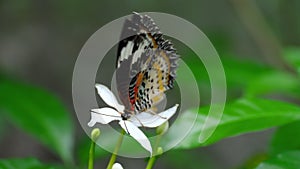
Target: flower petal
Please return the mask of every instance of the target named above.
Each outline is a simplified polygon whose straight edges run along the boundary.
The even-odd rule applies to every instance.
[[[145,112],[143,112],[134,116],[130,118],[130,121],[136,125],[138,127],[144,126],[145,127],[154,128],[159,126],[170,119],[176,112],[177,109],[179,105],[177,103],[176,105],[162,112],[157,115],[155,115]]]
[[[105,86],[101,84],[96,84],[95,86],[97,90],[99,95],[103,100],[106,104],[117,109],[119,112],[123,112],[124,110],[124,106],[119,104],[114,94]]]
[[[112,121],[116,120],[120,120],[122,119],[120,113],[119,113],[115,110],[111,108],[105,107],[107,108],[93,109],[91,111],[91,119],[87,126],[91,127],[94,126],[96,123],[107,124],[111,122]]]
[[[137,127],[134,124],[127,120],[123,120],[119,122],[120,126],[131,136],[136,140],[138,141],[138,143],[148,151],[150,152],[150,153],[152,157],[152,148],[150,142],[144,133]]]

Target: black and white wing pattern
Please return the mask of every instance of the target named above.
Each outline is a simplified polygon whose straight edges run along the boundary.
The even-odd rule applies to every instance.
[[[146,15],[141,15],[134,12],[130,20],[126,20],[121,35],[121,40],[119,43],[117,55],[117,68],[116,73],[118,94],[127,111],[138,113],[151,108],[157,104],[162,100],[163,93],[167,90],[173,88],[173,83],[176,76],[176,70],[178,66],[177,61],[179,57],[171,42],[163,38],[163,36],[158,27],[154,22],[153,19]]]

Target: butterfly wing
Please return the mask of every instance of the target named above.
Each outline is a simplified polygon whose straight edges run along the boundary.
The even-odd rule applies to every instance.
[[[129,97],[129,86],[131,81],[136,75],[140,70],[140,66],[142,61],[146,59],[146,55],[141,55],[145,52],[143,51],[151,48],[152,41],[147,37],[147,32],[148,32],[145,28],[144,21],[142,16],[134,12],[131,19],[126,19],[121,33],[120,41],[118,45],[117,58],[117,64],[116,76],[118,93],[121,100],[127,110],[133,110],[134,108],[131,103]]]
[[[131,80],[130,85],[129,91],[131,104],[134,105],[137,112],[141,112],[153,107],[159,103],[163,98],[163,93],[169,89],[173,88],[173,83],[175,76],[175,70],[177,66],[175,59],[177,59],[177,56],[173,56],[174,59],[170,59],[171,53],[167,54],[164,50],[157,49],[148,57],[151,58],[150,63]],[[171,70],[173,71],[171,75]]]
[[[176,73],[178,56],[170,41],[165,40],[162,36],[162,34],[159,29],[150,17],[146,15],[141,15],[134,13],[131,20],[126,20],[124,26],[121,37],[125,38],[119,43],[117,65],[117,84],[120,97],[126,109],[133,110],[138,113],[139,112],[144,111],[159,103],[162,99],[165,91],[173,87],[173,83]]]

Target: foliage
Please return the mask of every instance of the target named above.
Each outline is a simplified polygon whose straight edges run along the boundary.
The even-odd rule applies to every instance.
[[[72,155],[74,140],[74,133],[73,122],[68,112],[59,99],[43,89],[16,81],[3,78],[2,77],[0,85],[0,106],[1,110],[4,114],[4,117],[24,131],[29,133],[40,141],[45,145],[58,154],[65,163],[69,164],[73,163],[73,153]]]
[[[197,112],[198,116],[195,125],[184,140],[175,148],[180,149],[190,149],[209,145],[226,138],[251,132],[264,130],[273,127],[280,126],[274,136],[270,145],[269,159],[259,164],[257,168],[287,168],[285,167],[295,168],[299,167],[299,163],[300,153],[299,152],[300,144],[296,138],[300,138],[300,106],[284,101],[276,100],[265,97],[271,94],[278,94],[297,99],[300,95],[299,80],[297,75],[287,72],[283,72],[276,69],[256,64],[238,60],[233,58],[227,59],[223,58],[225,70],[227,77],[229,91],[237,86],[241,86],[242,92],[238,99],[231,99],[226,105],[224,113],[219,125],[211,137],[203,143],[198,142],[199,135],[202,130],[202,125],[210,107],[205,105],[199,109],[192,109],[185,112],[173,125],[162,140],[162,144],[171,140],[182,125],[190,122],[189,117]],[[0,85],[0,108],[6,118],[25,132],[29,133],[50,149],[58,154],[68,167],[73,162],[74,129],[73,122],[69,113],[58,98],[54,96],[46,90],[21,82],[2,77]],[[0,166],[5,169],[10,167],[17,168],[53,168],[58,166],[51,167],[43,164],[37,160],[32,158],[28,159],[16,159],[0,160]],[[80,160],[79,165],[83,165],[87,160],[89,141],[85,137],[78,146],[76,155]],[[298,55],[295,49],[291,50],[287,51],[287,59],[297,71],[299,67],[296,55]],[[96,151],[96,158],[102,157],[106,156],[106,152],[97,148]],[[192,67],[193,72],[197,75],[199,69]],[[201,83],[207,79],[197,78],[198,83]],[[258,69],[260,74],[255,73]]]
[[[43,164],[39,161],[33,158],[25,158],[23,159],[12,159],[0,160],[0,168],[3,169],[60,169],[60,167],[54,165],[50,166],[45,164]]]
[[[280,153],[274,156],[263,162],[256,167],[256,169],[298,169],[300,166],[300,151],[290,151],[286,152]]]
[[[209,139],[202,143],[197,142],[200,133],[210,129],[209,127],[202,130],[205,118],[208,113],[209,107],[204,107],[200,108],[195,124],[192,129],[186,137],[177,147],[178,148],[183,149],[192,148],[209,145],[225,138],[242,134],[255,131],[258,131],[276,126],[278,126],[292,122],[296,120],[300,120],[300,107],[286,103],[277,101],[258,99],[253,99],[249,100],[245,99],[242,99],[226,105],[222,118],[215,131]],[[197,113],[197,110],[191,110],[186,112],[174,123],[174,127],[170,128],[170,129],[167,135],[166,142],[170,142],[176,135],[180,130],[185,125],[190,122],[191,117],[194,117],[193,113]]]

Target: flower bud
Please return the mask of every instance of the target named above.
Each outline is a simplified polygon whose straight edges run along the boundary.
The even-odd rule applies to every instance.
[[[94,142],[97,140],[100,134],[100,129],[98,128],[94,128],[91,133],[91,137]]]
[[[163,154],[163,150],[162,147],[158,147],[157,150],[157,156],[159,156]]]
[[[112,169],[123,169],[122,165],[119,163],[114,163],[112,167]]]

